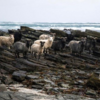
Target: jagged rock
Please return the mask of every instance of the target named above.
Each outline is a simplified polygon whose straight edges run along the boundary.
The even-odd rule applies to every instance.
[[[14,77],[12,78],[18,81],[24,81],[26,76],[26,71],[16,71],[14,72],[13,72],[12,76]]]
[[[15,60],[19,63],[20,63],[26,67],[28,68],[26,69],[30,68],[28,69],[32,68],[31,69],[30,71],[34,71],[45,68],[45,66],[31,62],[25,59],[20,58]]]
[[[23,31],[31,31],[35,32],[36,30],[25,26],[21,26],[20,29]]]
[[[16,68],[9,64],[5,63],[4,63],[0,61],[0,66],[3,70],[4,69],[10,73],[11,73],[17,70]]]

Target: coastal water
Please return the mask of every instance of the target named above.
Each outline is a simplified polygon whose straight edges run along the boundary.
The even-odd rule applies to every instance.
[[[7,31],[9,29],[20,29],[20,26],[26,26],[31,28],[36,29],[48,30],[52,28],[53,29],[61,29],[62,30],[66,28],[67,29],[72,29],[77,30],[77,29],[82,31],[86,31],[84,30],[88,29],[100,32],[100,23],[45,23],[41,22],[43,23],[37,22],[33,23],[19,22],[0,22],[0,30],[3,30]]]

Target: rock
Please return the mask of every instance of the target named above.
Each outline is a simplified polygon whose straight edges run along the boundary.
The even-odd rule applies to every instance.
[[[14,77],[12,78],[18,81],[24,81],[26,77],[26,71],[16,71],[14,72],[13,72],[12,76]]]
[[[32,85],[32,88],[37,89],[42,89],[44,87],[40,85]]]
[[[96,96],[96,92],[95,91],[90,89],[91,90],[87,90],[86,93],[87,95],[91,95]]]
[[[69,84],[61,84],[61,86],[65,88],[69,88],[70,87]]]
[[[38,79],[40,77],[37,75],[27,75],[26,78],[29,79]]]
[[[31,31],[35,32],[37,30],[24,26],[22,26],[20,27],[21,31]]]
[[[68,33],[63,32],[65,31],[54,29],[50,29],[50,32],[55,33],[56,33],[56,36],[61,37],[67,36],[65,35]]]
[[[13,83],[13,81],[10,76],[5,76],[3,75],[1,79],[2,83],[7,84],[7,85]]]
[[[0,92],[7,91],[6,85],[2,84],[0,84]]]
[[[31,62],[25,59],[20,58],[15,60],[17,60],[17,63],[19,63],[25,66],[25,68],[26,66],[28,71],[28,67],[30,71],[34,71],[39,70],[39,69],[44,70],[42,69],[46,67],[45,66]],[[31,70],[30,69],[31,67]]]
[[[3,70],[4,69],[10,73],[11,73],[17,70],[16,68],[11,65],[6,63],[0,62],[0,66]]]

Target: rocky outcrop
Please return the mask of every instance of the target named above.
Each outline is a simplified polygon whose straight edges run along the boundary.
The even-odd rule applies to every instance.
[[[94,52],[94,54],[88,54],[88,51],[84,51],[81,56],[76,55],[72,55],[68,49],[66,47],[63,51],[58,51],[56,55],[55,55],[53,51],[51,49],[50,54],[48,54],[42,55],[40,60],[39,61],[37,60],[33,57],[32,56],[30,52],[29,51],[27,55],[27,59],[22,58],[24,57],[20,53],[20,58],[16,58],[12,49],[10,50],[4,47],[0,47],[0,84],[5,84],[6,88],[2,89],[1,91],[9,90],[9,92],[3,92],[4,95],[0,94],[1,99],[0,100],[27,100],[32,100],[32,97],[36,100],[40,96],[33,97],[33,93],[32,95],[30,93],[22,94],[18,92],[18,88],[12,87],[9,86],[16,84],[22,84],[21,87],[26,88],[41,90],[44,93],[48,95],[58,96],[53,98],[56,100],[59,98],[58,100],[63,100],[70,99],[74,100],[74,98],[83,100],[87,100],[89,99],[84,97],[82,99],[81,96],[87,96],[93,98],[100,98],[100,91],[98,90],[100,87],[99,82],[100,72],[99,74],[100,66],[100,62],[99,55],[100,45],[98,41],[96,48]],[[21,41],[25,42],[28,38],[33,44],[34,40],[38,39],[39,35],[44,34],[42,33],[49,34],[49,31],[41,30],[37,30],[31,29],[27,27],[21,27],[20,31],[22,31],[22,37]],[[61,36],[65,36],[65,33],[59,33],[62,31],[51,31],[58,34],[56,39]],[[83,33],[79,32],[79,33],[75,33],[77,37],[74,38],[78,40],[81,37]],[[95,78],[91,78],[91,74],[92,75],[95,74]],[[49,100],[48,96],[47,98],[43,97],[47,100]],[[52,100],[52,96],[50,96],[50,100]],[[20,95],[24,95],[22,96],[24,97],[20,97]],[[61,94],[61,96],[57,95]],[[26,95],[25,99],[24,96],[25,95]],[[15,95],[19,94],[18,95],[18,96]],[[79,37],[78,34],[80,35]],[[90,95],[93,94],[95,95]],[[78,95],[80,96],[76,96],[77,95]]]

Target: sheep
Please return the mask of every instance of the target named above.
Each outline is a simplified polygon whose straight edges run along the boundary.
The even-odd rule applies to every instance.
[[[0,36],[0,46],[4,46],[8,47],[9,50],[12,45],[13,45],[14,41],[14,35],[11,34],[9,37],[5,36]]]
[[[43,47],[45,42],[40,41],[40,44],[32,44],[31,49],[31,54],[35,53],[34,54],[35,59],[36,57],[36,53],[38,56],[38,60],[39,60],[42,53],[43,53],[44,47]]]
[[[21,40],[22,36],[23,35],[19,32],[15,32],[14,35],[14,43]]]
[[[22,36],[22,31],[18,29],[19,30],[8,30],[9,34],[14,34],[14,43],[21,40]]]
[[[48,51],[51,47],[53,42],[53,38],[52,37],[48,37],[50,38],[46,40],[38,40],[34,41],[34,44],[40,44],[40,41],[45,42],[44,47],[44,53],[47,53],[47,49]]]
[[[53,44],[51,48],[55,51],[55,55],[56,53],[56,51],[62,51],[64,49],[66,42],[66,37],[63,37],[58,40],[53,42]]]
[[[85,41],[85,50],[89,50],[89,54],[91,54],[95,48],[96,46],[96,39],[98,38],[94,37],[88,36],[87,37]]]
[[[70,41],[68,45],[70,48],[71,53],[79,53],[81,56],[82,51],[83,53],[85,43],[83,42],[85,41],[79,41],[73,40],[71,41]]]
[[[53,41],[55,38],[56,33],[50,33],[50,35],[48,34],[43,34],[39,36],[39,39],[41,40],[50,39],[48,38],[53,37]]]
[[[26,55],[30,46],[29,43],[29,41],[25,41],[27,42],[25,43],[18,41],[19,42],[15,42],[13,46],[13,47],[15,54],[16,57],[19,58],[19,53],[23,53],[23,57],[26,58]]]

